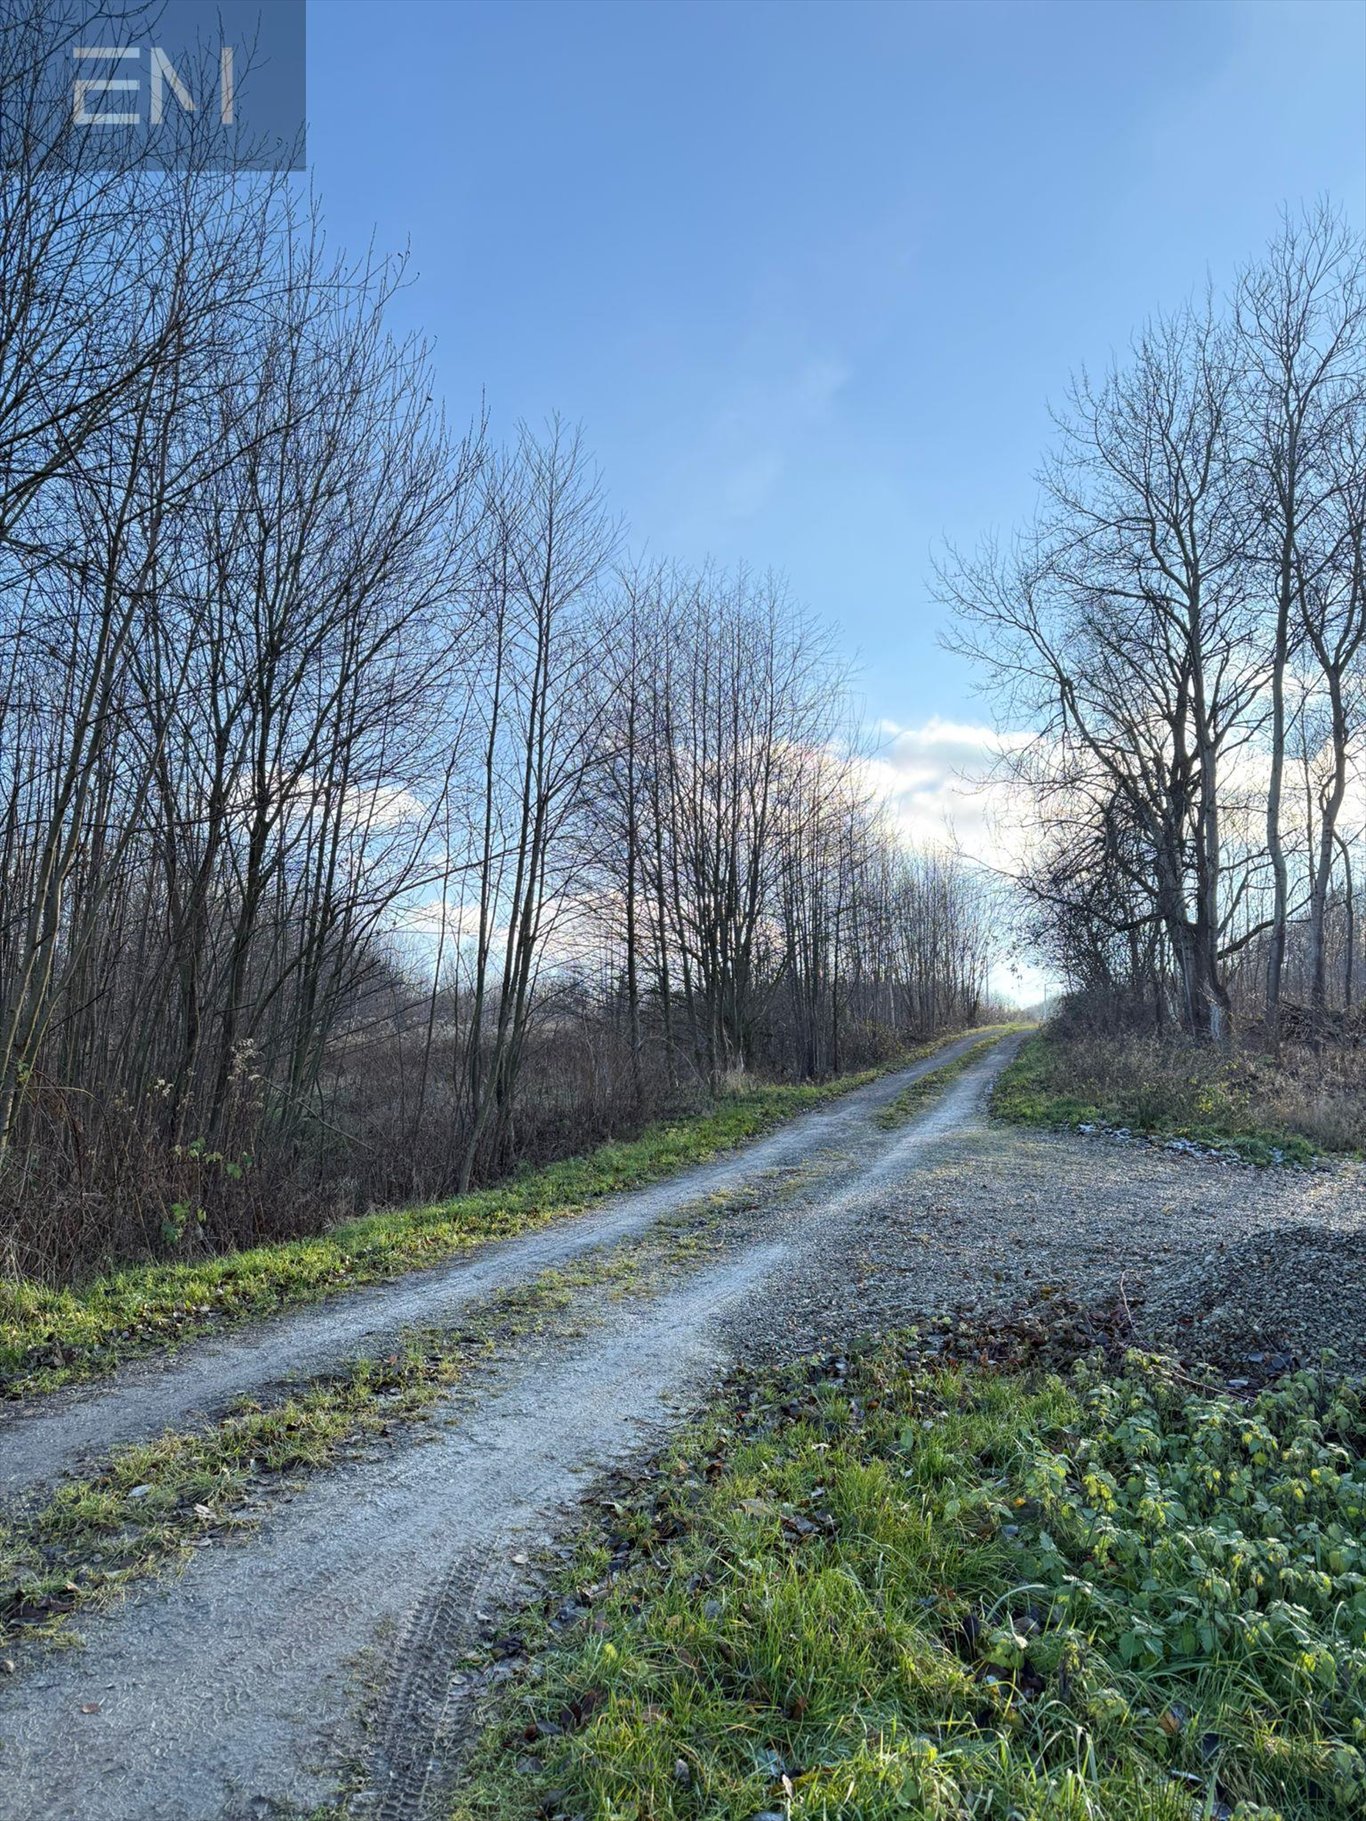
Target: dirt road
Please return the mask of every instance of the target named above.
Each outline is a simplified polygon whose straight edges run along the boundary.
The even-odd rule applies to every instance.
[[[85,1388],[15,1408],[0,1407],[0,1505],[43,1486],[110,1448],[218,1414],[234,1399],[258,1394],[288,1379],[306,1379],[366,1354],[380,1354],[403,1327],[454,1323],[477,1303],[510,1287],[633,1237],[691,1204],[751,1187],[767,1189],[769,1172],[816,1163],[865,1131],[871,1118],[909,1083],[961,1055],[977,1039],[966,1037],[907,1069],[840,1098],[740,1149],[646,1189],[605,1200],[585,1213],[515,1240],[491,1243],[447,1263],[389,1283],[350,1292],[164,1357],[132,1362],[92,1391]]]
[[[1320,1186],[998,1128],[985,1119],[986,1086],[1012,1047],[1009,1041],[967,1071],[918,1120],[889,1132],[871,1117],[904,1086],[904,1075],[851,1095],[720,1162],[468,1262],[280,1321],[0,1431],[9,1484],[27,1485],[115,1430],[121,1437],[214,1409],[229,1395],[278,1380],[284,1362],[306,1371],[353,1356],[405,1321],[442,1321],[498,1286],[575,1254],[618,1245],[693,1206],[717,1206],[708,1263],[679,1262],[645,1294],[613,1303],[585,1288],[583,1333],[521,1348],[453,1404],[444,1419],[416,1425],[370,1456],[318,1474],[272,1509],[255,1535],[198,1552],[188,1571],[83,1624],[84,1651],[28,1654],[0,1685],[0,1816],[125,1821],[207,1821],[305,1813],[336,1798],[350,1767],[363,1766],[362,1789],[347,1811],[388,1818],[442,1814],[441,1720],[452,1669],[478,1617],[518,1581],[518,1557],[558,1530],[588,1477],[658,1441],[738,1354],[787,1348],[967,1300],[1013,1297],[1046,1280],[1104,1293],[1126,1272],[1135,1306],[1164,1280],[1165,1260],[1308,1217],[1358,1227],[1363,1217]]]

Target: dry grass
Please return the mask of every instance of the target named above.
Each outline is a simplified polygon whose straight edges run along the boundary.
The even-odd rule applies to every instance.
[[[1095,1121],[1161,1136],[1180,1136],[1233,1147],[1251,1161],[1308,1161],[1314,1154],[1366,1151],[1366,1050],[1353,1045],[1319,1047],[1285,1046],[1278,1058],[1246,1042],[1225,1051],[1183,1038],[1142,1035],[1105,1036],[1056,1025],[1030,1041],[1002,1078],[994,1104],[1002,1114],[1032,1124],[1067,1125]]]

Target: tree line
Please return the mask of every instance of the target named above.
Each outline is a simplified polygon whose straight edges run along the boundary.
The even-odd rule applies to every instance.
[[[827,634],[771,576],[632,561],[581,436],[557,421],[498,440],[485,417],[453,429],[437,403],[428,349],[386,327],[402,263],[336,256],[313,208],[283,177],[215,174],[195,163],[191,121],[184,170],[94,169],[83,149],[51,139],[35,37],[16,31],[0,52],[0,712],[0,1259],[8,1272],[71,1274],[108,1258],[306,1230],[334,1213],[404,1196],[441,1195],[693,1101],[752,1072],[821,1077],[979,1016],[985,999],[991,916],[980,882],[947,856],[909,852],[867,786],[847,682]]]
[[[1347,1030],[1360,999],[1363,722],[1366,718],[1366,253],[1361,236],[1327,205],[1285,217],[1265,255],[1246,264],[1231,288],[1148,322],[1123,361],[1073,381],[1041,479],[1037,521],[1012,539],[942,565],[941,596],[955,614],[954,642],[981,664],[1011,725],[1030,732],[1009,763],[1035,835],[1021,878],[1029,939],[1073,990],[1141,1025],[1171,1025],[1220,1042],[1238,1025],[1271,1038]]]

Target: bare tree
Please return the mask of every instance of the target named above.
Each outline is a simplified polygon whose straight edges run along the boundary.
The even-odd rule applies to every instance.
[[[601,699],[588,686],[595,662],[590,609],[615,538],[579,437],[555,422],[542,440],[523,429],[515,456],[494,478],[481,596],[489,632],[491,685],[487,698],[477,948],[467,1054],[470,1120],[458,1177],[466,1188],[486,1140],[497,1156],[509,1135],[516,1081],[532,1014],[534,992],[547,941],[574,881],[573,851],[566,837],[583,808],[589,781],[603,760]]]
[[[1271,582],[1269,773],[1266,803],[1266,840],[1273,881],[1267,957],[1266,1014],[1273,1038],[1277,1032],[1290,896],[1290,877],[1282,825],[1282,798],[1286,745],[1286,677],[1311,620],[1322,628],[1326,599],[1338,593],[1333,575],[1341,556],[1337,499],[1345,483],[1340,453],[1361,413],[1366,374],[1362,333],[1366,310],[1361,254],[1352,236],[1326,206],[1299,223],[1287,216],[1265,259],[1243,272],[1236,299],[1237,350],[1247,369],[1248,457],[1255,480],[1252,506],[1261,529],[1259,552]],[[1333,829],[1326,825],[1316,869],[1331,869]],[[1327,657],[1331,634],[1314,647]]]
[[[1340,824],[1357,758],[1362,676],[1363,246],[1327,209],[1297,221],[1286,220],[1266,259],[1246,268],[1226,309],[1213,300],[1149,328],[1101,385],[1078,382],[1044,478],[1046,506],[1038,524],[1004,557],[996,550],[945,566],[943,597],[962,617],[954,641],[980,659],[1009,713],[1036,729],[1035,741],[1010,761],[1036,805],[1042,844],[1024,880],[1035,931],[1071,978],[1163,1016],[1168,980],[1188,1031],[1224,1038],[1235,997],[1277,1036],[1289,964],[1304,974],[1311,1012],[1322,1017],[1329,1003],[1329,917],[1336,871],[1351,877],[1351,853]],[[1299,754],[1302,812],[1286,789],[1287,762]]]

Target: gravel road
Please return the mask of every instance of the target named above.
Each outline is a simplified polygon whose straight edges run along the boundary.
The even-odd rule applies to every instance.
[[[867,1128],[870,1117],[913,1081],[959,1056],[978,1039],[966,1037],[905,1070],[840,1097],[743,1148],[646,1189],[604,1199],[584,1213],[510,1241],[489,1243],[451,1261],[385,1284],[365,1288],[160,1356],[131,1362],[96,1386],[0,1408],[0,1504],[35,1491],[114,1446],[203,1421],[243,1396],[257,1396],[288,1380],[313,1377],[363,1356],[381,1354],[404,1326],[453,1324],[477,1302],[633,1237],[696,1201],[761,1186],[768,1171],[817,1162]]]
[[[182,1578],[162,1580],[111,1613],[83,1623],[84,1651],[26,1655],[0,1686],[0,1817],[82,1817],[82,1821],[214,1821],[301,1813],[336,1796],[345,1765],[366,1761],[370,1782],[355,1811],[387,1820],[441,1813],[434,1751],[450,1672],[477,1619],[519,1581],[518,1557],[560,1528],[586,1478],[658,1443],[738,1356],[778,1352],[964,1304],[1006,1307],[1050,1284],[1084,1296],[1113,1296],[1122,1281],[1140,1330],[1154,1341],[1236,1297],[1248,1260],[1279,1246],[1286,1285],[1309,1236],[1325,1257],[1366,1244],[1359,1169],[1318,1177],[1224,1167],[1084,1138],[1017,1133],[985,1119],[986,1088],[1013,1045],[1008,1039],[911,1124],[888,1132],[870,1117],[902,1088],[904,1075],[852,1095],[721,1162],[537,1236],[481,1253],[478,1259],[257,1330],[273,1361],[259,1385],[279,1378],[282,1363],[336,1362],[403,1321],[444,1319],[474,1270],[499,1269],[472,1296],[557,1262],[547,1246],[606,1247],[719,1193],[712,1258],[634,1300],[608,1304],[585,1290],[597,1318],[579,1338],[521,1348],[440,1420],[418,1425],[367,1457],[317,1475],[272,1509],[256,1535],[199,1551]],[[103,1408],[132,1424],[139,1390],[153,1424],[212,1407],[225,1394],[204,1363],[231,1360],[232,1392],[242,1389],[250,1337],[239,1338],[7,1429],[34,1450],[46,1424],[69,1447],[75,1411]],[[1305,1297],[1283,1296],[1274,1313],[1300,1347],[1315,1339],[1325,1303],[1311,1275]]]

